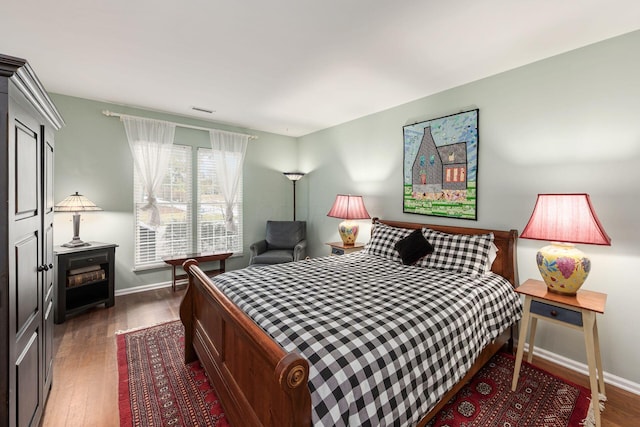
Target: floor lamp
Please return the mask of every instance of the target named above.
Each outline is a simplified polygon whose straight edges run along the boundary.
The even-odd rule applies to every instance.
[[[283,174],[290,180],[293,182],[293,219],[295,222],[296,218],[296,193],[295,188],[296,182],[302,178],[305,174],[300,172],[284,172]]]

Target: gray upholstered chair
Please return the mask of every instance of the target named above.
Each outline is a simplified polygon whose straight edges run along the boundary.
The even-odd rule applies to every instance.
[[[275,264],[301,260],[306,257],[306,221],[267,221],[266,231],[266,235],[265,239],[252,244],[250,247],[250,265],[265,264]]]

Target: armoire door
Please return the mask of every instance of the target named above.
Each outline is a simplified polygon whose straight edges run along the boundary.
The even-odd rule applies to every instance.
[[[15,391],[9,397],[9,427],[37,426],[43,411],[42,391],[43,335],[42,291],[43,269],[41,261],[42,251],[42,159],[41,131],[40,124],[20,104],[20,98],[10,100],[8,151],[9,162],[9,200],[8,225],[9,255],[9,348],[10,367],[9,378],[10,387]]]

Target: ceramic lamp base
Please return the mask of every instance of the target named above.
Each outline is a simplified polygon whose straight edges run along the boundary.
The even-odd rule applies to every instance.
[[[591,263],[584,253],[578,249],[571,243],[557,243],[555,242],[550,245],[546,246],[539,250],[536,257],[538,268],[549,290],[553,292],[570,295],[575,295],[586,279],[590,271]]]
[[[355,244],[356,240],[359,230],[359,225],[349,220],[345,220],[339,224],[338,229],[341,238],[345,246],[351,246]]]

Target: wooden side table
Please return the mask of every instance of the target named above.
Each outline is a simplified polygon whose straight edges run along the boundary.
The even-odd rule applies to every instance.
[[[70,248],[57,245],[54,250],[57,265],[54,292],[55,309],[54,314],[54,324],[64,323],[67,317],[104,303],[106,309],[115,305],[115,250],[118,245],[110,243],[90,242],[86,246],[82,246]]]
[[[556,324],[573,328],[582,331],[584,335],[589,373],[592,405],[595,417],[596,427],[601,426],[601,420],[599,406],[599,393],[605,396],[605,390],[596,318],[597,313],[603,314],[605,306],[607,295],[602,293],[580,289],[575,296],[570,296],[549,292],[546,284],[542,281],[530,279],[514,290],[525,296],[523,314],[516,356],[512,386],[512,392],[516,389],[520,372],[527,329],[530,322],[529,347],[527,361],[532,361],[536,328],[538,319],[546,320]]]
[[[230,253],[194,253],[168,256],[163,258],[164,262],[172,266],[172,289],[175,293],[177,280],[188,278],[187,274],[176,275],[176,267],[181,267],[184,262],[189,259],[193,259],[200,263],[218,261],[219,263],[219,268],[204,271],[207,275],[211,276],[223,273],[225,272],[225,260],[233,254],[229,252]]]
[[[331,256],[338,255],[342,255],[362,250],[366,244],[357,242],[352,245],[346,245],[342,242],[328,242],[330,243],[325,243],[331,247]]]

